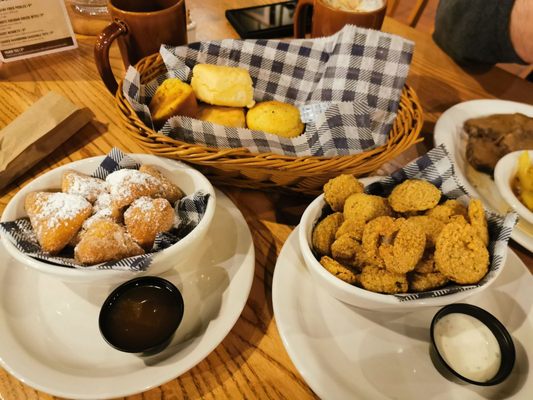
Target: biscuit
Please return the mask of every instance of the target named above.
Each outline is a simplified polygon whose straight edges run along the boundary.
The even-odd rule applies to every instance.
[[[144,254],[143,250],[131,237],[122,226],[112,221],[105,219],[101,219],[94,222],[84,234],[74,250],[75,260],[81,264],[90,265],[117,260],[138,255]]]
[[[389,203],[393,210],[397,212],[403,212],[424,211],[434,207],[437,205],[441,197],[441,191],[435,186],[429,182],[423,180],[413,179],[408,179],[398,185],[393,189],[388,198]]]
[[[209,104],[214,105],[232,107],[253,107],[255,103],[253,96],[253,83],[249,73],[246,69],[238,67],[223,66],[207,64],[198,64],[193,67],[192,73],[191,86],[197,99]]]
[[[127,231],[138,244],[145,249],[151,249],[157,234],[168,231],[172,228],[174,221],[174,210],[168,201],[163,198],[152,199],[148,197],[140,197],[133,202],[124,213],[124,221]]]
[[[299,109],[293,105],[273,100],[258,103],[252,108],[248,112],[246,116],[246,124],[249,129],[254,130],[261,131],[287,138],[293,138],[299,136],[304,130],[304,125],[301,119]]]
[[[438,237],[436,242],[435,253],[435,263],[437,270],[446,276],[451,280],[459,284],[473,284],[477,283],[484,277],[488,270],[489,262],[489,253],[481,238],[472,226],[459,221],[455,221],[446,225]]]
[[[93,204],[99,195],[107,192],[107,185],[105,181],[100,179],[89,176],[75,171],[70,170],[63,173],[62,180],[62,192],[71,194],[80,195]]]
[[[364,185],[352,175],[348,174],[342,174],[329,180],[323,187],[324,199],[328,205],[332,208],[333,211],[343,211],[345,201],[351,194],[364,192]]]
[[[169,78],[164,81],[157,89],[149,104],[149,107],[153,121],[156,126],[161,126],[170,118],[174,116],[179,115],[191,117],[195,117],[198,111],[197,101],[191,86],[177,78]]]
[[[72,194],[56,192],[52,193],[44,192],[32,192],[27,195],[25,199],[25,208],[38,241],[43,251],[52,254],[57,254],[68,244],[77,233],[86,219],[90,216],[92,208],[91,204],[87,200],[81,196]]]
[[[199,108],[196,118],[200,120],[229,127],[242,128],[246,128],[246,119],[244,109],[235,107],[226,107],[202,104]]]

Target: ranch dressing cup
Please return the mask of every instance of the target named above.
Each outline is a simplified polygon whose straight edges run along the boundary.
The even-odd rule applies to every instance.
[[[469,304],[452,304],[441,309],[434,317],[431,326],[431,338],[434,350],[437,354],[440,361],[448,371],[462,380],[475,385],[487,386],[499,383],[506,379],[513,367],[515,359],[515,350],[511,337],[503,325],[491,314],[480,308]]]

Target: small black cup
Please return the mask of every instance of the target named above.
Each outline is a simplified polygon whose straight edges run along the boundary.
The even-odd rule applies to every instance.
[[[479,307],[473,305],[462,303],[456,303],[444,307],[434,315],[431,325],[431,333],[432,351],[437,355],[437,359],[446,370],[451,373],[460,380],[471,384],[483,386],[490,386],[498,384],[504,381],[510,374],[514,365],[516,356],[514,344],[511,336],[505,327],[498,319],[488,312]],[[461,375],[452,368],[440,353],[435,341],[434,333],[434,329],[438,321],[445,316],[452,313],[465,314],[474,317],[486,326],[494,335],[499,345],[501,357],[500,366],[495,375],[489,380],[480,382],[472,380]]]
[[[146,355],[154,354],[164,349],[170,342],[183,317],[184,309],[184,303],[181,293],[172,283],[165,279],[153,276],[146,276],[133,279],[118,286],[108,297],[102,305],[99,317],[99,326],[101,334],[108,344],[120,351],[131,353],[142,353]]]

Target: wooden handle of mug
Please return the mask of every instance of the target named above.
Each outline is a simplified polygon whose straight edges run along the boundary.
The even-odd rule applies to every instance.
[[[127,33],[128,29],[126,23],[117,19],[116,19],[100,33],[97,39],[94,50],[94,55],[97,68],[102,79],[107,88],[112,93],[110,94],[115,95],[118,88],[118,85],[111,68],[109,57],[109,50],[112,43],[118,37]]]
[[[293,23],[294,31],[294,38],[304,38],[306,33],[307,19],[308,15],[312,15],[312,8],[313,8],[314,0],[298,0],[294,15]],[[309,14],[308,10],[311,11]]]

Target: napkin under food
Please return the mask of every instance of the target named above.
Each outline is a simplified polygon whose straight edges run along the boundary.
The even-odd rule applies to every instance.
[[[440,145],[382,180],[371,184],[365,187],[365,193],[387,197],[395,186],[407,179],[421,179],[429,181],[440,189],[445,199],[455,199],[467,206],[471,197],[467,192],[455,173],[453,161],[444,145]],[[477,287],[486,285],[501,267],[503,268],[508,244],[513,228],[517,220],[517,215],[514,211],[503,216],[485,209],[485,214],[488,222],[489,238],[488,248],[490,255],[489,271],[479,283],[474,285],[463,285],[449,284],[442,288],[419,293],[399,294],[394,295],[400,302],[411,301],[426,298],[440,297],[458,292],[470,290]]]
[[[180,116],[173,117],[165,123],[160,132],[177,140],[217,148],[246,148],[253,153],[269,152],[290,156],[333,156],[355,154],[375,148],[385,143],[394,121],[411,60],[414,46],[412,42],[398,36],[348,25],[332,36],[317,39],[271,40],[233,40],[199,42],[179,47],[162,46],[160,53],[168,71],[144,85],[137,70],[130,66],[123,82],[123,93],[141,120],[149,127],[154,128],[148,105],[158,86],[167,78],[178,78],[189,83],[193,66],[200,63],[243,67],[249,71],[254,84],[254,100],[259,101],[275,100],[291,103],[299,107],[306,127],[304,134],[294,139],[282,138],[268,133],[241,128],[231,128]]]
[[[0,232],[16,246],[18,250],[33,258],[58,266],[100,270],[104,269],[142,271],[147,270],[150,265],[155,254],[160,251],[176,243],[183,238],[198,225],[205,213],[210,194],[199,191],[187,195],[175,203],[175,211],[179,225],[168,232],[157,235],[152,251],[142,255],[131,257],[116,261],[112,261],[92,266],[84,266],[74,261],[73,254],[69,254],[65,251],[56,256],[52,256],[42,251],[32,227],[29,218],[22,218],[12,221],[0,223]],[[91,176],[104,179],[114,171],[127,168],[132,169],[138,169],[141,165],[135,160],[114,147],[107,155]]]

